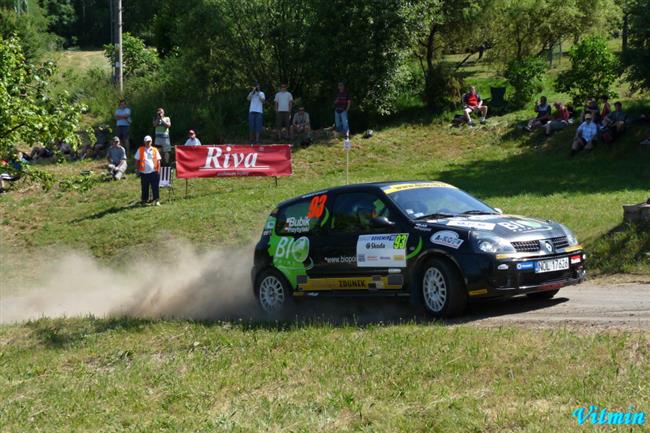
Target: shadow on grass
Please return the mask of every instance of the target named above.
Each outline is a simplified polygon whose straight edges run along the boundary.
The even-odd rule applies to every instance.
[[[95,213],[84,217],[75,219],[70,221],[70,223],[77,223],[89,220],[96,219],[100,219],[106,216],[115,214],[120,213],[127,210],[137,208],[143,207],[137,201],[127,205],[121,206],[114,206]]]

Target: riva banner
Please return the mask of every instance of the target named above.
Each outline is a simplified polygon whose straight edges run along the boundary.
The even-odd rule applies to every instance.
[[[203,145],[199,146],[175,146],[177,178],[215,177],[238,176],[288,176],[292,175],[291,154],[291,145],[261,145],[257,146],[239,145]]]

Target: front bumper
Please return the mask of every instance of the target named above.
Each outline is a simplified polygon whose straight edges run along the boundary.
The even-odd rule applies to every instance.
[[[470,266],[470,272],[466,272],[466,284],[470,299],[477,298],[506,297],[529,293],[556,290],[562,287],[581,283],[586,279],[585,254],[583,250],[578,250],[567,253],[539,256],[528,256],[522,255],[487,257],[479,255],[473,266]],[[557,270],[539,273],[535,272],[536,262],[567,258],[569,262],[568,269]]]

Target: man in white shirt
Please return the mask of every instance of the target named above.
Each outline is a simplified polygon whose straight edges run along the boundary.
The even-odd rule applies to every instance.
[[[291,115],[293,103],[293,96],[287,89],[287,84],[282,83],[280,87],[280,91],[276,93],[274,100],[275,104],[276,118],[276,130],[277,138],[279,139],[286,136],[286,131],[288,131],[290,127]]]
[[[185,146],[200,146],[201,144],[200,140],[196,137],[196,134],[194,130],[189,130],[188,134],[188,138],[185,143]]]
[[[119,107],[115,110],[116,128],[117,136],[127,151],[131,152],[130,145],[130,138],[129,133],[131,121],[131,110],[127,106],[125,101],[122,97],[119,102]]]
[[[258,82],[255,82],[246,99],[250,101],[249,108],[249,124],[250,144],[259,144],[263,123],[263,104],[265,101],[265,94],[260,90],[260,86]]]
[[[160,206],[159,197],[160,167],[161,155],[157,148],[152,146],[152,138],[149,136],[145,136],[143,145],[136,152],[135,156],[137,172],[140,176],[141,182],[141,205],[146,205],[149,200],[149,187],[151,187],[153,198],[154,206]]]
[[[598,131],[598,127],[592,120],[592,114],[586,113],[584,117],[584,122],[577,128],[570,155],[573,156],[583,148],[587,151],[591,151],[594,147],[594,143],[597,137]]]

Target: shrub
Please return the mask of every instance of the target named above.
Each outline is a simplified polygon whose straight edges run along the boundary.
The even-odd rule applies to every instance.
[[[547,66],[545,61],[536,57],[526,57],[528,58],[516,59],[509,62],[504,75],[514,90],[513,98],[510,102],[518,108],[524,107],[531,99],[533,95],[541,90],[541,79],[546,70]]]
[[[122,41],[123,49],[123,76],[126,78],[145,75],[156,70],[159,64],[159,59],[155,49],[147,48],[142,40],[128,33],[124,33]],[[115,45],[109,44],[104,46],[105,55],[113,65],[117,60],[118,54]]]

